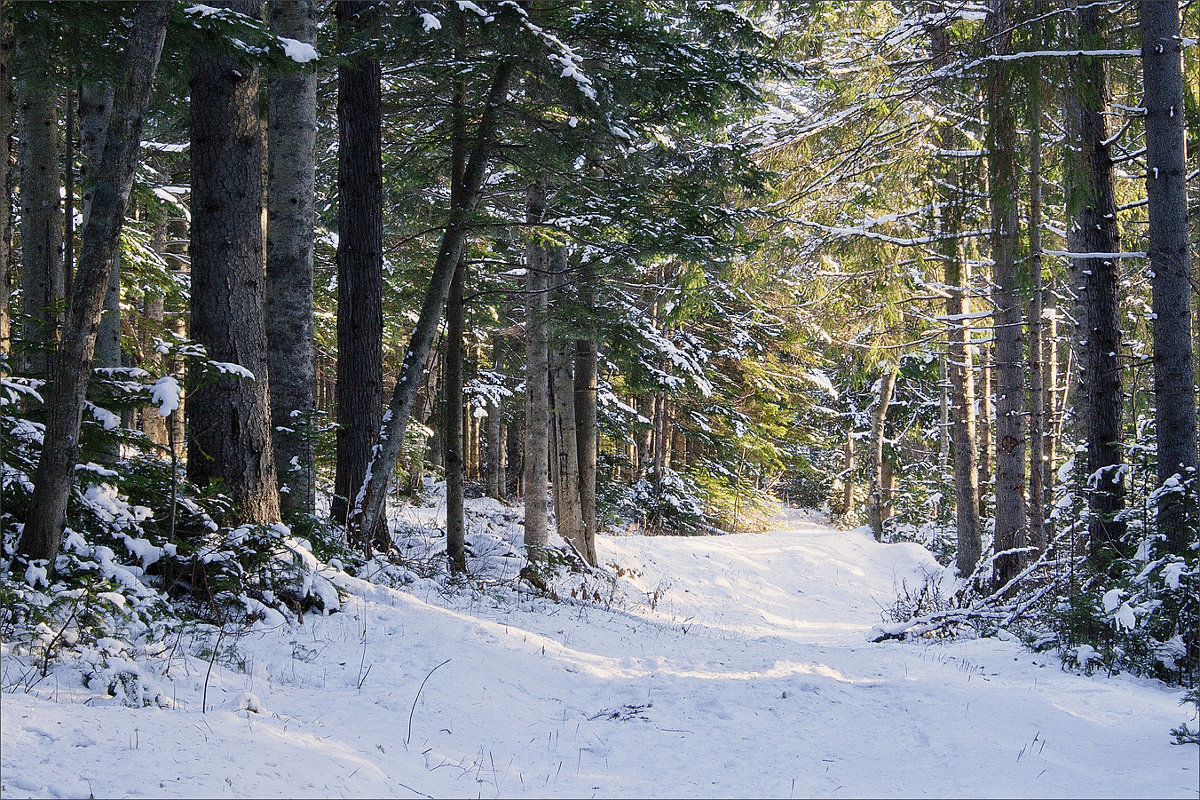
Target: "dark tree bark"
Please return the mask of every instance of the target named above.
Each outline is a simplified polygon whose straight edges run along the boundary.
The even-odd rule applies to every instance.
[[[1023,325],[1020,291],[1023,279],[1016,251],[1019,224],[1017,202],[1019,188],[1016,159],[1015,73],[1010,61],[994,60],[988,66],[988,164],[992,231],[991,252],[994,264],[992,297],[995,308],[993,352],[996,366],[995,495],[994,582],[1002,586],[1018,574],[1025,559],[1022,553],[1006,553],[1028,545],[1025,461],[1026,448]],[[1012,52],[1012,12],[1008,0],[991,0],[986,26],[994,55],[1003,56]]]
[[[78,270],[53,383],[48,390],[48,411],[43,449],[35,477],[35,486],[18,552],[29,559],[47,559],[52,567],[65,526],[65,513],[77,459],[80,424],[104,294],[129,199],[141,138],[142,123],[173,2],[140,3],[136,8],[100,163],[94,184],[91,207],[83,229]]]
[[[1108,107],[1109,92],[1104,63],[1099,57],[1083,55],[1071,59],[1071,92],[1081,153],[1068,185],[1068,201],[1075,223],[1076,269],[1080,311],[1076,314],[1081,355],[1078,412],[1087,449],[1086,470],[1088,487],[1090,555],[1094,563],[1102,566],[1108,553],[1123,554],[1125,525],[1117,516],[1125,506],[1123,485],[1120,476],[1122,399],[1119,354],[1122,343],[1118,309],[1118,256],[1119,247]],[[1081,2],[1076,6],[1079,46],[1085,50],[1103,46],[1100,6]]]
[[[445,412],[443,416],[445,429],[446,512],[447,555],[451,572],[464,573],[466,569],[464,501],[464,398],[463,391],[464,349],[465,345],[463,289],[468,268],[465,261],[460,261],[455,271],[447,300],[446,311],[447,322],[445,372]]]
[[[12,289],[12,243],[13,229],[12,200],[13,190],[12,147],[16,108],[12,77],[13,59],[13,44],[11,14],[2,14],[0,18],[0,353],[8,353],[10,348],[11,326],[10,297]]]
[[[516,63],[504,60],[496,69],[487,101],[481,115],[461,181],[456,181],[451,193],[451,216],[447,223],[421,311],[409,343],[397,383],[392,394],[368,473],[357,498],[350,524],[351,531],[370,530],[382,520],[386,503],[387,480],[397,461],[403,445],[404,434],[418,389],[426,358],[431,347],[455,268],[461,257],[469,228],[468,214],[475,208],[495,144],[494,137],[500,111],[505,103]]]
[[[311,62],[294,71],[272,75],[268,82],[268,173],[266,251],[268,368],[270,372],[272,438],[281,496],[281,510],[286,521],[310,520],[315,511],[315,463],[310,424],[315,406],[313,293],[314,204],[317,84],[315,66]],[[274,0],[269,5],[270,26],[276,34],[310,44],[316,43],[317,7],[315,0]]]
[[[379,10],[374,3],[340,1],[336,4],[340,46],[348,62],[338,69],[338,263],[337,464],[331,514],[337,522],[348,522],[355,498],[368,473],[382,417],[382,194],[380,61],[359,52]],[[391,546],[385,518],[380,514],[368,527],[355,528],[352,541],[361,547],[386,550]],[[390,475],[392,464],[385,469],[384,480]]]
[[[64,298],[65,276],[63,256],[63,211],[60,193],[60,139],[55,88],[47,74],[48,55],[44,32],[32,16],[36,7],[30,4],[14,17],[15,60],[17,83],[17,118],[20,141],[18,167],[20,175],[21,269],[22,312],[26,315],[21,333],[25,349],[24,368],[32,377],[49,378],[58,320],[57,305]]]
[[[191,300],[192,338],[206,347],[210,359],[238,364],[255,375],[253,381],[226,375],[210,383],[196,382],[191,391],[188,421],[188,476],[203,487],[218,479],[234,502],[236,518],[244,522],[272,522],[280,520],[274,459],[271,445],[264,303],[265,279],[262,222],[263,177],[262,132],[258,111],[259,71],[229,56],[200,52],[193,56],[191,90],[192,227],[191,232],[192,285]],[[248,16],[257,17],[259,4],[250,0],[218,4]]]
[[[1166,538],[1168,551],[1183,557],[1188,543],[1188,524],[1197,525],[1195,502],[1197,488],[1192,487],[1190,501],[1183,491],[1160,488],[1197,474],[1197,416],[1193,354],[1195,346],[1191,324],[1191,307],[1197,291],[1190,281],[1186,174],[1187,162],[1179,8],[1175,2],[1141,0],[1140,9],[1143,42],[1142,57],[1147,154],[1147,196],[1149,204],[1149,256],[1152,273],[1155,395],[1159,492],[1158,529]]]

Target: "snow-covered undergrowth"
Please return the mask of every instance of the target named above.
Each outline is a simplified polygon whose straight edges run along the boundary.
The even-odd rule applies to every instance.
[[[6,634],[0,663],[2,738],[0,792],[6,797],[43,796],[878,796],[1189,796],[1198,792],[1195,748],[1172,746],[1167,730],[1181,721],[1180,690],[1132,676],[1081,675],[1000,638],[870,643],[866,639],[904,586],[917,586],[940,569],[926,550],[914,543],[876,544],[865,530],[838,531],[790,511],[771,533],[706,537],[603,536],[598,543],[603,569],[588,570],[557,548],[542,591],[523,578],[520,511],[486,499],[468,500],[469,577],[452,580],[444,568],[444,504],[435,492],[425,507],[399,510],[392,519],[405,566],[376,560],[352,566],[355,576],[319,563],[314,568],[339,594],[337,613],[257,613],[249,626],[178,624],[79,646],[42,664]]]

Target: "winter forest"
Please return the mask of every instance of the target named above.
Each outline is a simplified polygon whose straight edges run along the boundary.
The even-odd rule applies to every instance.
[[[0,795],[5,797],[862,796],[1195,796],[1200,789],[1200,512],[1197,471],[1197,314],[1200,223],[1200,7],[1195,0],[896,0],[892,2],[580,0],[70,2],[3,2],[0,132],[0,525]]]

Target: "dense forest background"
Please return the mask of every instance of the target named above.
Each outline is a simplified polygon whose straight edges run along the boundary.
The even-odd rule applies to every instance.
[[[273,608],[292,614],[337,603],[313,580],[314,558],[352,570],[396,554],[386,512],[422,492],[426,476],[447,483],[446,562],[438,568],[470,574],[462,499],[483,494],[524,507],[525,582],[544,589],[547,571],[598,568],[594,537],[607,530],[703,535],[760,528],[776,501],[825,510],[841,526],[869,525],[880,541],[917,540],[960,573],[954,597],[919,595],[892,636],[1037,617],[1032,643],[1077,654],[1082,641],[1108,663],[1194,686],[1200,652],[1195,374],[1200,122],[1199,16],[1194,2],[591,3],[525,2],[250,2],[4,3],[2,202],[0,206],[4,626],[80,626],[76,591],[137,596],[90,612],[100,627],[171,606],[221,622]]]

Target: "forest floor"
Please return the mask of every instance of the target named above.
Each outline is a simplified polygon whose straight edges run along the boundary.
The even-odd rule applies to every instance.
[[[1035,654],[999,638],[869,644],[866,635],[903,586],[914,587],[939,569],[927,551],[915,544],[878,544],[863,530],[839,531],[794,511],[783,511],[773,532],[709,537],[603,536],[598,543],[605,573],[571,575],[556,586],[558,601],[516,589],[518,513],[488,500],[471,500],[475,587],[454,586],[441,575],[411,578],[397,589],[341,575],[334,579],[347,595],[341,612],[274,627],[262,624],[222,642],[212,667],[201,638],[183,640],[169,653],[129,657],[161,704],[135,710],[82,685],[81,673],[64,664],[39,683],[24,678],[29,669],[4,646],[0,794],[6,797],[534,796],[793,797],[813,796],[1196,797],[1200,782],[1195,746],[1173,746],[1168,730],[1189,717],[1178,690],[1145,679],[1067,673],[1053,653]],[[433,564],[440,544],[407,528],[406,549]],[[435,507],[401,512],[403,525],[436,524],[442,512]]]

